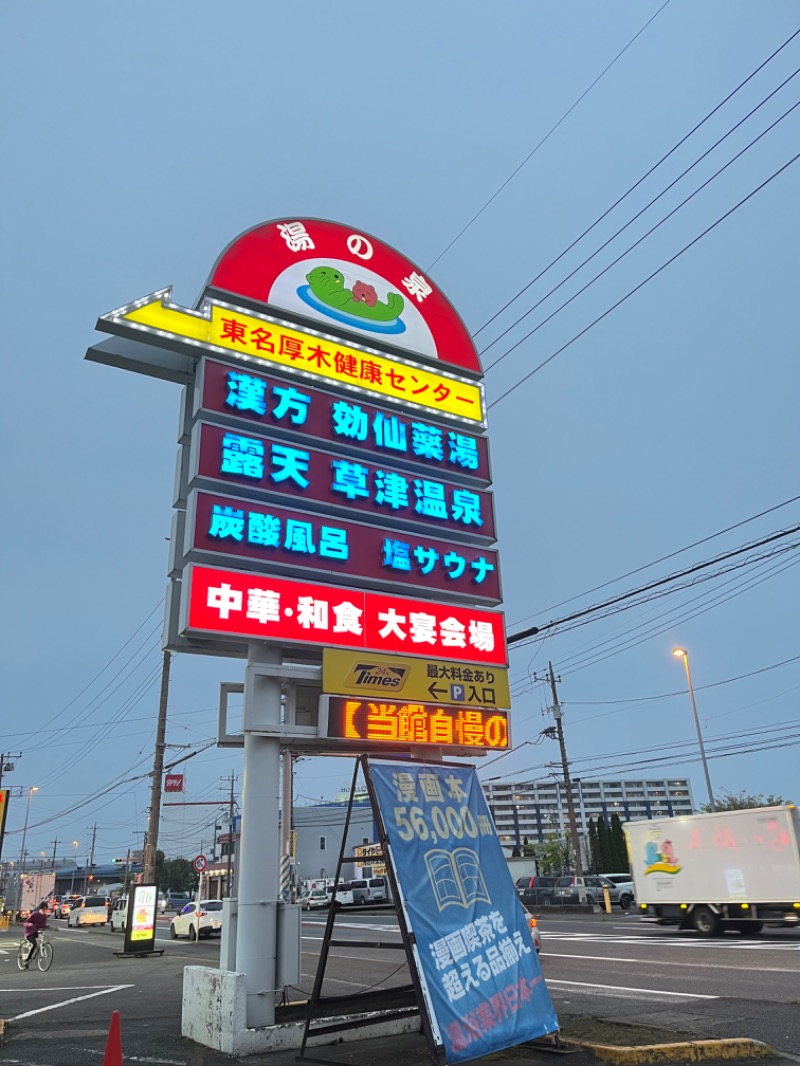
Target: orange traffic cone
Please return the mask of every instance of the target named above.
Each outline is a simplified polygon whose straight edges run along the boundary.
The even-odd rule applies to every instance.
[[[114,1011],[112,1014],[106,1046],[102,1062],[102,1066],[124,1066],[122,1051],[120,1020],[120,1016],[118,1011]]]

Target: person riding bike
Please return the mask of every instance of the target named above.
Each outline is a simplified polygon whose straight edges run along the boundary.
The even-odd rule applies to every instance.
[[[31,913],[23,924],[24,938],[31,944],[25,965],[26,970],[34,958],[38,948],[38,939],[39,933],[47,927],[48,913],[47,902],[41,902],[36,910]]]

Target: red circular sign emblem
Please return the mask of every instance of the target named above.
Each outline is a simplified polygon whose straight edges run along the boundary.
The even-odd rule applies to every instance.
[[[458,313],[427,273],[393,248],[373,236],[335,222],[316,219],[279,219],[253,227],[232,241],[218,259],[207,282],[207,295],[240,297],[311,320],[316,326],[351,335],[371,345],[390,345],[425,360],[478,376],[482,372],[475,346]]]
[[[202,873],[205,869],[207,865],[207,861],[205,855],[198,855],[193,861],[193,865],[195,872]]]

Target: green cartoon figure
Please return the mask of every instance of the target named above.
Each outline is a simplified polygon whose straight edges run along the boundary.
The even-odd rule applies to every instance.
[[[378,300],[373,286],[361,281],[356,282],[352,290],[344,287],[344,278],[341,272],[330,266],[319,266],[312,269],[307,276],[310,291],[318,301],[340,312],[373,322],[393,322],[399,318],[404,306],[403,296],[389,291],[385,303]]]

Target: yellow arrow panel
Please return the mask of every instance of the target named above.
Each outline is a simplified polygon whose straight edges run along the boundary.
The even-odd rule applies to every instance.
[[[323,654],[323,693],[372,697],[394,700],[429,702],[465,707],[510,708],[511,704],[507,669],[382,654],[361,653],[325,648]]]
[[[274,366],[345,385],[381,397],[388,397],[409,407],[438,412],[484,425],[483,388],[460,378],[436,373],[423,367],[362,350],[235,309],[209,302],[201,313],[165,304],[161,294],[151,301],[122,310],[105,318],[118,322],[127,322],[162,336],[173,336],[227,352],[262,360]]]

